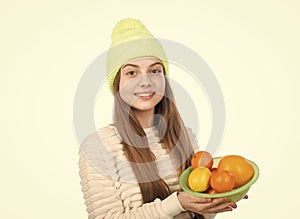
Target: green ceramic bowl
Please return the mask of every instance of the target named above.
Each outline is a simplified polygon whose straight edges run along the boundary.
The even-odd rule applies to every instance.
[[[238,202],[240,200],[246,195],[250,188],[256,181],[258,178],[259,174],[259,170],[258,166],[252,161],[248,160],[247,161],[251,163],[254,169],[254,174],[251,180],[246,184],[236,189],[234,189],[228,192],[215,194],[208,194],[204,193],[196,192],[190,189],[188,185],[188,177],[191,171],[192,171],[192,167],[191,166],[188,168],[181,174],[179,183],[182,189],[189,194],[200,197],[209,198],[211,198],[228,197],[230,201]],[[216,157],[215,159],[214,157],[214,162],[213,167],[217,167],[218,163],[221,158],[222,157]]]

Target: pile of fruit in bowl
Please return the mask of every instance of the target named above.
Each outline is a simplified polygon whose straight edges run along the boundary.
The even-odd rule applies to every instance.
[[[205,151],[198,151],[193,157],[191,161],[191,166],[182,173],[180,177],[180,185],[183,190],[188,193],[196,196],[208,198],[228,197],[229,200],[236,202],[243,198],[257,179],[259,175],[259,170],[257,165],[253,162],[239,155],[229,155],[222,157],[213,158],[209,152]]]

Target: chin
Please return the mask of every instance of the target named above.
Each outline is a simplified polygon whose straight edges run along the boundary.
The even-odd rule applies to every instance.
[[[137,111],[144,111],[144,112],[148,111],[152,111],[153,110],[154,111],[155,106],[145,106],[145,104],[142,105],[144,106],[134,105],[133,104],[132,108]]]
[[[155,107],[160,101],[161,100],[151,100],[153,101],[144,102],[146,101],[139,102],[141,101],[137,101],[133,106],[135,109],[143,111],[153,110]]]

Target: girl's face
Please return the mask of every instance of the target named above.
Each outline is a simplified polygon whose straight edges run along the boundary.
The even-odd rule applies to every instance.
[[[150,110],[154,112],[154,108],[162,99],[164,95],[165,87],[165,81],[162,62],[158,59],[154,57],[139,57],[131,60],[127,62],[121,67],[120,72],[120,78],[119,89],[120,95],[123,100],[124,101],[135,109],[141,111],[148,111]]]

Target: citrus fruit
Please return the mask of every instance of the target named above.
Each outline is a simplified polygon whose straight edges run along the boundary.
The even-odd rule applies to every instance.
[[[217,171],[217,168],[215,167],[214,167],[210,169],[212,174],[214,172]]]
[[[206,168],[211,169],[213,164],[213,160],[212,156],[209,152],[205,151],[197,151],[192,158],[191,163],[193,169],[197,168],[198,167],[208,167]]]
[[[193,169],[190,174],[188,178],[188,184],[191,190],[198,192],[203,192],[209,188],[210,186],[210,181],[211,173],[209,169],[205,167],[198,167],[194,169]]]
[[[217,194],[218,192],[212,188],[210,188],[204,193],[211,194]]]
[[[229,171],[223,170],[222,171],[218,170],[219,171],[214,171],[211,176],[210,183],[212,189],[219,193],[228,192],[232,190],[234,188],[235,184],[235,180],[233,176]]]
[[[236,155],[227,155],[222,158],[219,163],[217,167],[218,171],[226,170],[230,172],[233,176],[235,181],[235,184],[234,189],[239,187],[245,184],[252,178],[254,173],[254,169],[252,165],[244,158],[242,156]]]

